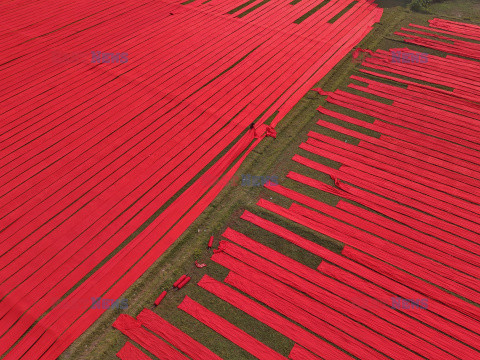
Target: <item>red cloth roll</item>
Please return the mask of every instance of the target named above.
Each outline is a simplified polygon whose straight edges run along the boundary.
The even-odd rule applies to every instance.
[[[180,289],[184,286],[190,281],[191,277],[187,276],[178,286],[178,289]]]
[[[173,285],[173,287],[178,287],[179,284],[187,277],[186,275],[182,275]]]
[[[158,306],[163,299],[167,294],[167,291],[163,291],[160,295],[155,301],[154,303],[156,307],[157,306]]]

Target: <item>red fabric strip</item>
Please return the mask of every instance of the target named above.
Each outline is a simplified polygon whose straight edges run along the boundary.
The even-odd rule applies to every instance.
[[[405,286],[395,282],[388,277],[374,272],[367,268],[341,256],[282,227],[276,224],[246,211],[242,214],[242,219],[249,221],[258,226],[277,235],[294,244],[328,261],[344,268],[351,272],[368,279],[368,282],[358,279],[357,284],[364,283],[371,287],[361,288],[353,285],[354,288],[363,289],[362,292],[370,294],[390,307],[392,303],[390,299],[393,293],[406,298],[418,298],[423,296],[418,293],[413,291]],[[440,303],[430,302],[428,311],[412,313],[408,315],[418,319],[452,336],[443,337],[442,342],[446,339],[458,339],[471,346],[477,349],[480,342],[480,336],[474,332],[478,333],[480,328],[467,319],[463,321],[453,310]],[[378,284],[392,292],[383,291],[381,295],[376,295],[379,293],[373,292],[373,284]],[[341,287],[337,285],[332,285],[331,289],[335,289],[334,293],[340,292]],[[321,271],[329,264],[324,260],[319,267]],[[454,322],[457,322],[475,332],[467,331],[463,326],[459,326]],[[441,339],[441,332],[432,338]],[[446,320],[446,316],[451,318],[453,322]],[[327,282],[326,277],[321,283]],[[458,344],[455,348],[462,345]]]
[[[115,355],[122,360],[151,360],[151,358],[145,354],[129,342],[126,342],[125,344],[117,354]]]
[[[307,350],[297,344],[295,344],[292,349],[289,355],[289,358],[293,360],[320,360],[323,359],[313,354]]]
[[[395,348],[398,346],[387,340],[389,338],[402,344],[406,347],[416,351],[425,356],[430,357],[440,356],[447,358],[453,358],[450,354],[440,351],[429,343],[421,340],[377,317],[352,305],[336,295],[335,291],[328,292],[315,286],[260,258],[230,244],[226,244],[225,248],[226,252],[258,269],[269,276],[263,274],[233,259],[224,260],[225,256],[215,258],[217,262],[254,282],[263,288],[277,295],[321,319],[325,320],[366,343],[378,341],[385,343],[372,346],[389,355],[389,347]],[[236,233],[231,235],[249,248],[259,249],[262,256],[296,274],[299,268],[305,279],[322,287],[330,281],[314,271],[291,259],[292,265],[285,265],[286,257],[247,238],[242,234]],[[353,319],[386,336],[376,340],[378,335],[365,328],[354,331],[353,329],[347,330],[348,326],[355,326],[349,318]],[[271,276],[327,305],[317,303],[275,280]],[[260,300],[263,299],[251,293],[253,285],[249,285],[240,289]],[[236,275],[231,272],[225,281],[232,284],[229,280]],[[404,353],[404,348],[396,348],[399,354]],[[293,320],[299,315],[289,315]],[[365,341],[364,334],[369,336],[369,340]],[[334,309],[340,313],[335,313],[330,309]],[[269,303],[269,307],[277,307]],[[363,335],[358,335],[360,330]],[[375,311],[382,311],[382,308]],[[273,303],[278,304],[278,300]],[[340,314],[345,314],[348,318]],[[398,355],[390,355],[394,357]]]
[[[225,285],[206,275],[197,283],[201,287],[262,322],[306,348],[315,353],[327,359],[352,359],[346,353],[341,351],[298,326],[289,321],[276,313],[271,311],[245,296],[237,292]],[[217,258],[221,258],[222,253],[213,255]]]
[[[183,355],[160,339],[141,327],[141,323],[133,318],[125,314],[121,314],[112,325],[114,327],[156,356],[162,359],[171,360],[188,360],[188,358]]]
[[[196,360],[220,360],[222,359],[203,345],[192,338],[171,324],[161,317],[150,310],[144,308],[137,317],[137,320],[141,322],[143,326],[150,330],[161,337],[181,351]]]
[[[286,358],[279,354],[234,325],[207,309],[187,296],[178,306],[178,308],[186,312],[224,337],[231,341],[259,359],[271,360],[286,359]]]

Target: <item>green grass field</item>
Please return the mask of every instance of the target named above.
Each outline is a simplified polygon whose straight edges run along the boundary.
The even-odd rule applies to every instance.
[[[225,359],[253,359],[253,357],[185,313],[176,308],[186,294],[280,353],[287,356],[294,343],[270,328],[196,286],[196,282],[206,273],[220,281],[226,276],[227,270],[209,260],[212,251],[205,248],[211,234],[215,236],[215,248],[225,227],[231,227],[312,268],[317,268],[321,259],[238,218],[245,209],[275,222],[335,252],[341,252],[342,244],[326,236],[320,236],[312,231],[276,216],[254,205],[261,196],[283,206],[290,206],[290,201],[268,190],[257,187],[227,186],[208,208],[176,242],[122,297],[128,299],[129,307],[125,310],[107,310],[59,359],[95,359],[110,360],[117,359],[116,355],[128,338],[110,326],[120,313],[124,312],[134,317],[144,308],[153,309],[153,302],[163,289],[169,289],[174,280],[184,273],[192,275],[192,281],[182,290],[169,292],[165,300],[154,311]],[[299,144],[306,140],[308,131],[313,130],[354,144],[354,138],[337,134],[314,124],[321,117],[316,109],[320,105],[325,105],[324,97],[313,91],[307,93],[288,115],[277,126],[278,139],[266,138],[245,161],[237,174],[270,175],[279,175],[279,183],[295,190],[299,190],[314,198],[333,205],[339,200],[334,195],[311,190],[307,193],[305,187],[285,177],[289,170],[297,171],[331,184],[331,179],[290,160],[295,153],[334,167],[339,165],[322,159],[298,148]],[[406,46],[394,32],[411,23],[427,25],[427,20],[436,17],[480,24],[480,3],[473,1],[452,0],[432,5],[430,14],[412,13],[407,6],[407,0],[376,0],[385,11],[380,23],[358,46],[372,50]],[[358,74],[359,65],[353,63],[350,57],[346,57],[317,85],[328,91],[343,89],[351,82],[349,75]],[[442,55],[431,50],[408,45],[412,49],[437,55]],[[194,264],[195,259],[208,265],[198,270]],[[351,114],[367,121],[374,121],[371,117]],[[341,111],[329,103],[328,108]],[[322,116],[326,120],[334,122],[330,117]],[[368,132],[352,126],[354,130]]]

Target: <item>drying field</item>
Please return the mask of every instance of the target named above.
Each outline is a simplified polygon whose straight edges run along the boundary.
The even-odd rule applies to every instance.
[[[0,63],[1,88],[0,219],[0,359],[216,359],[477,359],[480,354],[480,236],[480,161],[480,30],[474,10],[461,23],[440,7],[450,20],[396,9],[383,11],[374,1],[212,1],[91,3],[13,1],[2,5],[0,40],[5,53]],[[232,181],[243,174],[276,177],[280,180],[260,187]],[[91,306],[98,299],[128,300],[128,308]],[[179,290],[171,286],[182,273],[191,280]],[[164,290],[166,295],[157,307],[152,304]],[[205,249],[212,234],[214,250]]]

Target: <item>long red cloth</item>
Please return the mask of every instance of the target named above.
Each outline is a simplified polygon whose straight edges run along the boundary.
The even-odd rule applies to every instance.
[[[143,326],[150,330],[161,337],[181,351],[196,360],[221,360],[221,358],[203,345],[192,338],[171,324],[161,317],[150,310],[144,308],[137,317],[136,319],[141,322]]]
[[[237,292],[225,285],[206,275],[198,283],[199,286],[212,293],[248,314],[298,343],[316,354],[320,355],[326,359],[351,359],[350,356],[328,343],[274,312],[264,307],[247,297]],[[217,254],[215,256],[219,256],[222,254]]]
[[[178,308],[184,311],[211,328],[223,336],[259,359],[272,360],[286,359],[286,358],[268,347],[245,332],[209,310],[187,296],[183,300],[179,305]]]
[[[151,360],[151,358],[149,357],[140,350],[134,346],[129,342],[126,342],[124,346],[121,349],[116,355],[122,360]]]
[[[141,323],[133,318],[125,314],[121,314],[112,325],[114,327],[139,344],[153,354],[161,359],[176,360],[188,360],[188,358],[160,339],[141,327]]]

